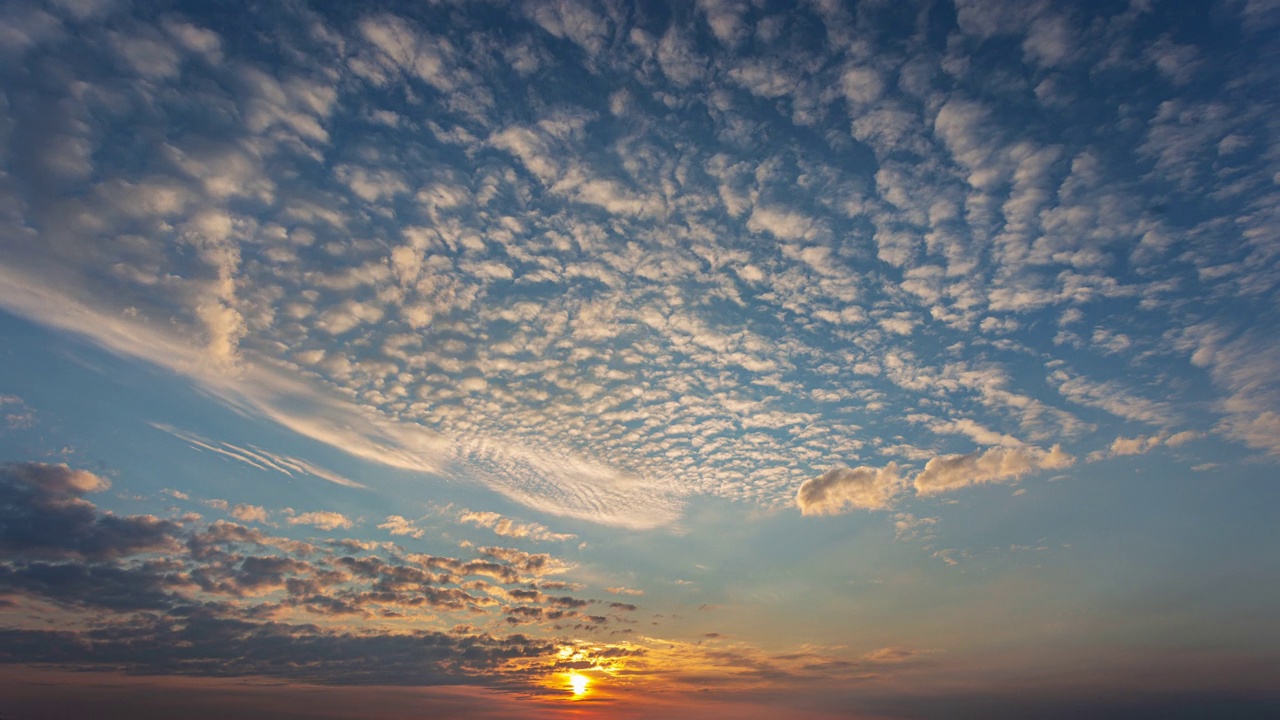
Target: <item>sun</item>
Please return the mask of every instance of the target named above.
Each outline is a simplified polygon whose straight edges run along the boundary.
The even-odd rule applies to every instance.
[[[589,680],[586,676],[575,673],[569,674],[569,683],[575,696],[582,696],[587,692],[587,688],[589,684]]]

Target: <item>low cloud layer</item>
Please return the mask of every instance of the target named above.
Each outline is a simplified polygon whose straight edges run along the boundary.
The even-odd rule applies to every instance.
[[[0,596],[37,614],[49,603],[78,620],[78,629],[0,628],[0,662],[104,665],[139,673],[274,677],[326,684],[528,684],[545,671],[562,641],[554,632],[606,627],[636,607],[600,602],[542,589],[559,587],[550,577],[566,572],[572,565],[549,554],[486,546],[470,559],[407,552],[374,544],[334,539],[323,546],[274,535],[229,521],[167,520],[148,515],[103,514],[86,496],[109,488],[110,482],[93,473],[58,464],[20,463],[0,466]],[[350,525],[341,514],[319,511],[290,517],[288,521],[334,531]],[[378,630],[379,623],[430,621],[434,626],[450,616],[462,631],[422,630],[389,632]],[[238,506],[228,512],[257,521],[262,508]],[[539,636],[505,634],[513,626],[536,630]]]
[[[175,523],[148,515],[122,517],[97,513],[93,504],[82,498],[89,493],[102,491],[110,487],[109,481],[86,471],[71,469],[66,464],[19,463],[0,466],[0,551],[7,557],[47,558],[51,559],[110,560],[138,553],[170,551],[177,547]]]

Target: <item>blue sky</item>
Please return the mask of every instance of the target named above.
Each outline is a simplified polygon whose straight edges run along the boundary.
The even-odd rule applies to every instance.
[[[4,685],[29,714],[103,681],[146,716],[239,702],[286,715],[313,688],[311,712],[360,717],[368,692],[386,690],[386,718],[430,708],[446,716],[930,717],[1068,711],[1265,713],[1274,710],[1279,649],[1275,471],[1280,454],[1280,128],[1275,120],[1280,7],[1273,2],[687,2],[165,3],[8,1],[0,14],[0,483],[0,610]]]

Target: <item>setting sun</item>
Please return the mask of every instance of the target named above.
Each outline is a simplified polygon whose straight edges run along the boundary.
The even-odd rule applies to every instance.
[[[580,696],[585,694],[590,680],[585,676],[573,672],[569,677],[569,682],[575,696]]]

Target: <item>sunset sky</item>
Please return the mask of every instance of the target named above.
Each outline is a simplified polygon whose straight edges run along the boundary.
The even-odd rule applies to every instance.
[[[0,3],[0,718],[699,718],[1280,717],[1280,40],[1280,4],[1272,0],[943,0],[398,2],[19,0]]]

